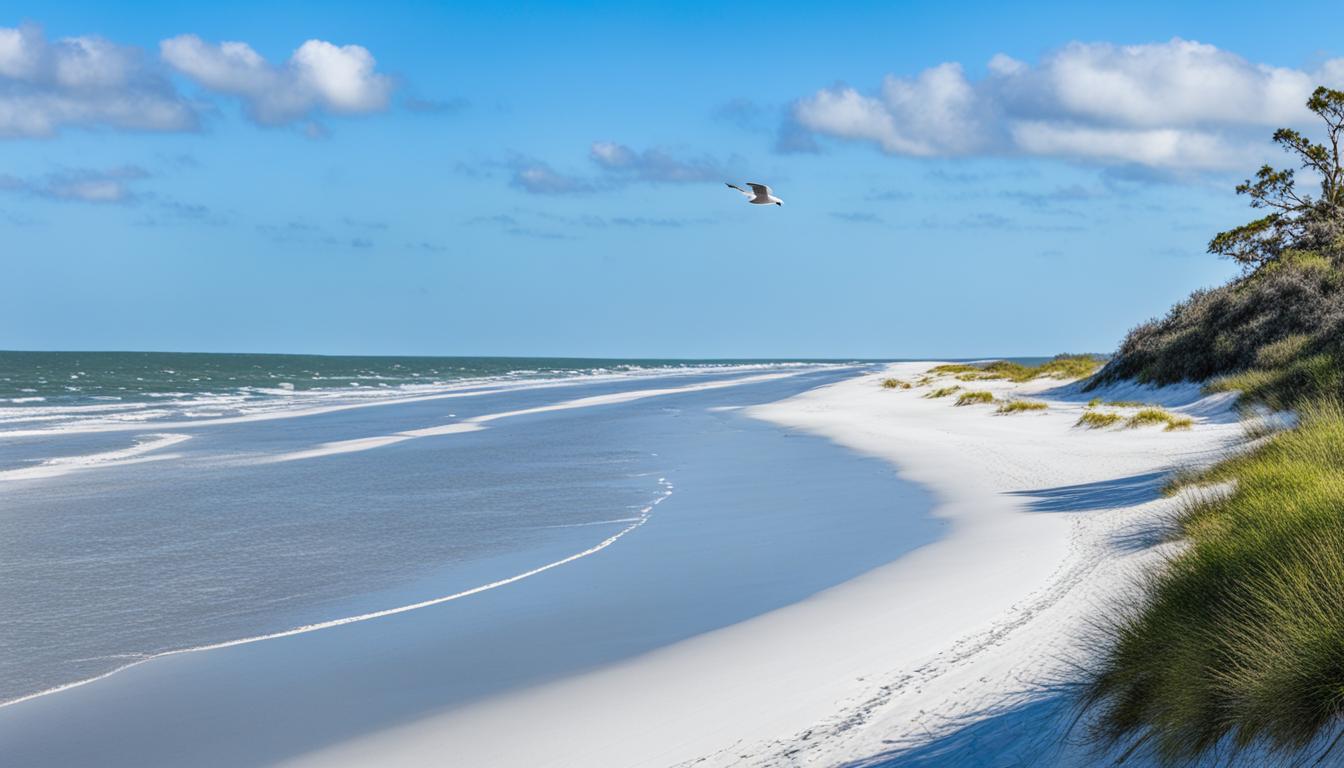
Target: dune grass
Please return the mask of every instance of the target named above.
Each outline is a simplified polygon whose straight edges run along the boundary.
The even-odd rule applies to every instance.
[[[895,378],[885,378],[881,384],[882,388],[887,389],[901,389],[906,390],[912,388],[913,384],[907,381]]]
[[[1048,404],[1041,401],[1022,399],[1014,399],[1000,405],[996,412],[1002,414],[1007,414],[1047,410]]]
[[[960,386],[954,385],[935,389],[923,396],[926,398],[940,398],[948,396],[956,392],[962,390]]]
[[[1076,427],[1085,427],[1091,429],[1098,429],[1112,426],[1124,420],[1124,415],[1115,412],[1085,411],[1075,424]]]
[[[1007,380],[1018,383],[1044,377],[1059,379],[1079,379],[1090,375],[1101,367],[1103,360],[1095,355],[1063,354],[1036,366],[1027,366],[1019,363],[1003,360],[979,364],[954,363],[935,366],[928,371],[932,375],[955,375],[958,380],[965,381],[992,380]]]
[[[1334,401],[1317,401],[1300,408],[1301,426],[1270,436],[1260,448],[1183,479],[1183,483],[1229,483],[1227,493],[1201,495],[1187,505],[1177,522],[1188,547],[1155,576],[1142,601],[1112,618],[1105,634],[1110,638],[1101,663],[1086,691],[1085,701],[1099,716],[1093,721],[1098,734],[1110,742],[1148,748],[1169,765],[1193,760],[1215,749],[1261,746],[1294,751],[1344,733],[1344,509],[1344,409]]]
[[[983,370],[975,365],[959,363],[952,363],[950,364],[943,364],[935,366],[929,370],[929,374],[938,375],[959,374],[977,372]]]
[[[1124,408],[1143,408],[1150,407],[1150,404],[1140,401],[1107,401],[1103,404],[1111,407]]]
[[[1164,425],[1164,431],[1170,431],[1188,429],[1193,425],[1193,421],[1190,417],[1172,413],[1162,408],[1156,407],[1146,407],[1129,418],[1125,424],[1126,428],[1136,428],[1157,425]]]
[[[963,393],[957,398],[956,406],[964,406],[976,404],[989,404],[995,402],[995,398],[992,392],[986,391],[968,391]]]

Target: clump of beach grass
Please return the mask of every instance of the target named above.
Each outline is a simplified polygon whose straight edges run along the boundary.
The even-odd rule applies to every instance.
[[[953,386],[942,387],[935,389],[923,396],[926,398],[940,398],[948,396],[962,389],[960,386],[953,385]]]
[[[977,404],[989,404],[995,402],[995,398],[992,392],[986,391],[968,391],[961,394],[957,399],[956,406],[963,406]]]
[[[887,389],[911,389],[913,385],[909,382],[901,379],[893,378],[885,378],[881,384],[882,388]]]
[[[1086,377],[1097,371],[1102,365],[1102,359],[1095,355],[1062,354],[1038,365],[1030,366],[1011,361],[1001,360],[975,364],[963,363],[952,363],[939,365],[930,369],[929,375],[955,375],[960,381],[1005,380],[1020,383],[1043,377],[1059,379],[1076,379]]]
[[[1169,765],[1193,760],[1216,748],[1239,749],[1259,745],[1284,753],[1326,743],[1344,733],[1344,585],[1344,409],[1335,401],[1317,401],[1300,408],[1301,426],[1268,437],[1263,445],[1190,477],[1185,482],[1219,483],[1227,492],[1192,495],[1176,523],[1187,547],[1153,578],[1144,598],[1107,619],[1105,634],[1111,638],[1083,700],[1094,709],[1093,727],[1105,740],[1148,749]],[[1324,755],[1300,755],[1305,765]]]
[[[1150,406],[1150,404],[1140,401],[1131,401],[1122,400],[1118,401],[1107,401],[1103,404],[1107,406],[1121,408],[1145,408]]]
[[[941,364],[929,369],[929,373],[935,375],[945,375],[978,372],[982,370],[980,367],[970,364],[954,363],[948,364]]]
[[[1114,412],[1090,411],[1085,411],[1075,424],[1076,427],[1085,427],[1089,429],[1096,429],[1110,427],[1120,422],[1125,418],[1122,414]]]
[[[1023,399],[1014,399],[1000,405],[996,412],[1002,414],[1008,414],[1035,411],[1042,411],[1048,409],[1048,404],[1042,401]]]
[[[1136,428],[1154,425],[1164,425],[1164,431],[1170,431],[1188,429],[1193,425],[1193,421],[1190,417],[1172,413],[1162,408],[1154,407],[1146,407],[1129,418],[1125,424],[1126,428]]]

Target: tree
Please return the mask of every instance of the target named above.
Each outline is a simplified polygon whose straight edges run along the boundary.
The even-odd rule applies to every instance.
[[[1327,129],[1326,144],[1314,143],[1295,130],[1284,128],[1274,132],[1273,141],[1300,161],[1300,167],[1314,172],[1322,178],[1319,198],[1297,192],[1294,169],[1276,169],[1268,165],[1261,167],[1254,177],[1237,186],[1236,193],[1250,196],[1252,207],[1271,211],[1268,215],[1239,227],[1217,234],[1209,243],[1208,252],[1228,257],[1250,270],[1276,258],[1286,249],[1332,249],[1344,231],[1344,169],[1341,165],[1340,142],[1344,128],[1344,92],[1318,86],[1305,105],[1323,120]]]

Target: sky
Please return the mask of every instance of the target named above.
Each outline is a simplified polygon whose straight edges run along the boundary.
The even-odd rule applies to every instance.
[[[1232,188],[1262,163],[1284,159],[1268,139],[1276,126],[1314,127],[1302,104],[1315,84],[1344,87],[1343,5],[1299,2],[1290,14],[1263,3],[653,3],[19,2],[0,8],[0,349],[133,350],[626,357],[892,358],[1033,355],[1112,350],[1127,331],[1197,288],[1224,282],[1237,268],[1204,252],[1210,236],[1254,216]],[[770,183],[784,206],[749,206],[724,181]]]

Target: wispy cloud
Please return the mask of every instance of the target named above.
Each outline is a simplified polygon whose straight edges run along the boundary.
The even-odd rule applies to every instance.
[[[843,221],[853,223],[882,223],[885,219],[871,212],[831,212],[830,217]]]
[[[408,111],[428,115],[448,115],[460,113],[468,108],[471,104],[465,99],[460,98],[448,99],[432,99],[412,97],[406,97],[401,103]]]
[[[22,178],[10,175],[0,175],[0,190],[25,194],[56,201],[113,204],[130,203],[137,197],[129,185],[133,182],[150,177],[148,172],[137,166],[123,166],[104,170],[88,169],[69,169],[34,178]]]
[[[519,159],[513,163],[513,169],[510,184],[530,194],[554,195],[590,192],[594,189],[593,183],[580,177],[560,173],[542,161],[527,159]]]
[[[957,62],[944,63],[909,77],[888,75],[873,93],[838,84],[796,101],[782,131],[869,144],[886,153],[915,156],[1025,155],[1063,158],[1105,165],[1131,165],[1155,169],[1208,170],[1242,166],[1261,151],[1266,127],[1301,124],[1309,117],[1303,105],[1314,85],[1344,83],[1344,59],[1329,60],[1311,71],[1257,64],[1215,46],[1175,38],[1165,43],[1124,46],[1107,43],[1073,43],[1048,55],[1034,65],[1000,54],[990,60],[986,77],[972,81]]]
[[[686,156],[661,148],[638,150],[617,142],[597,141],[590,146],[588,158],[593,173],[570,173],[558,171],[543,161],[521,157],[510,162],[512,186],[534,194],[583,194],[635,184],[678,184],[716,182],[733,177],[728,166],[741,163],[735,158],[726,163],[708,155]]]

